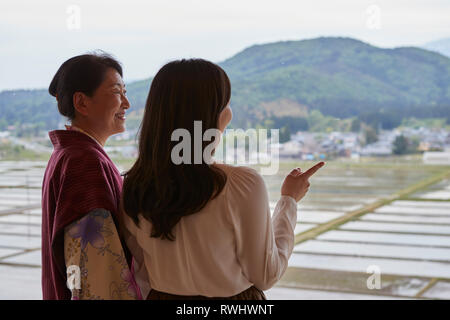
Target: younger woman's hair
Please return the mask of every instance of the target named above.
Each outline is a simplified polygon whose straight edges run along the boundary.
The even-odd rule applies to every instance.
[[[209,200],[215,198],[222,190],[226,182],[226,174],[215,166],[207,164],[204,159],[198,164],[174,164],[171,159],[171,150],[179,142],[171,141],[172,132],[179,128],[188,130],[191,138],[191,147],[190,154],[194,155],[194,121],[202,121],[202,134],[209,129],[216,129],[221,111],[228,105],[231,95],[230,81],[223,69],[214,63],[201,59],[183,59],[168,63],[161,68],[152,81],[140,129],[139,148],[138,158],[132,168],[124,174],[122,201],[123,208],[128,216],[139,226],[139,213],[152,224],[151,237],[174,240],[173,228],[183,216],[191,215],[201,210]],[[205,148],[210,143],[202,140],[202,155]]]
[[[63,63],[54,76],[51,82],[48,90],[51,95],[57,98],[58,107],[60,114],[71,120],[75,119],[75,109],[73,103],[73,96],[75,92],[81,92],[91,97],[96,89],[100,86],[104,79],[106,72],[109,68],[113,68],[123,77],[121,64],[110,55],[103,52],[80,55],[73,57]]]

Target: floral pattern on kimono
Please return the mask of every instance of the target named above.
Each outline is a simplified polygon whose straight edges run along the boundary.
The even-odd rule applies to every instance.
[[[64,253],[67,271],[67,285],[72,294],[72,300],[104,299],[125,300],[139,299],[135,283],[126,259],[116,226],[109,211],[102,209],[95,209],[65,228],[64,237]]]

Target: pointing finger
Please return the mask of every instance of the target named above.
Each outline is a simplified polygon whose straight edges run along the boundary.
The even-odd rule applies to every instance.
[[[314,174],[322,167],[323,167],[325,163],[324,162],[320,162],[309,169],[305,172],[303,174],[307,179],[311,177]]]

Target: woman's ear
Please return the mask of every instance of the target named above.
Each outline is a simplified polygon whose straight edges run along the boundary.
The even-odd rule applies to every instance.
[[[80,114],[86,116],[88,115],[87,100],[88,98],[84,93],[80,92],[75,92],[73,95],[73,105],[75,110]]]
[[[221,112],[219,115],[218,124],[218,129],[222,132],[224,131],[227,125],[228,125],[232,118],[232,111],[230,107],[230,105],[227,105]]]

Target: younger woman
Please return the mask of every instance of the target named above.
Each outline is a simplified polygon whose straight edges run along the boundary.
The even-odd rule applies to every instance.
[[[153,79],[147,101],[139,139],[139,155],[134,165],[125,175],[123,188],[124,224],[130,233],[127,243],[139,263],[138,274],[146,295],[151,286],[148,299],[266,299],[263,291],[272,287],[285,272],[294,244],[294,230],[297,220],[297,203],[307,192],[309,185],[308,178],[324,164],[322,162],[303,174],[297,167],[286,177],[281,190],[281,197],[271,218],[267,192],[263,179],[253,168],[207,162],[203,155],[211,141],[203,141],[199,146],[194,140],[210,129],[217,129],[222,133],[233,116],[229,103],[231,94],[230,82],[225,72],[217,65],[201,59],[172,61],[162,67]],[[189,148],[182,151],[180,157],[188,161],[180,162],[174,149],[179,142],[174,140],[172,135],[177,129],[190,134]],[[201,124],[201,132],[197,132],[199,120]]]

